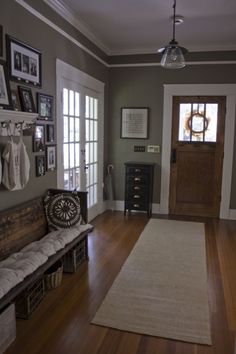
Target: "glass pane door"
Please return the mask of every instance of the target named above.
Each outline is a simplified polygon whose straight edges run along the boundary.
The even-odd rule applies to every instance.
[[[80,93],[76,91],[71,89],[63,88],[63,155],[64,177],[64,189],[81,189],[81,139],[80,135],[81,131],[80,106]]]
[[[86,95],[85,98],[85,146],[86,180],[86,189],[88,192],[88,206],[91,207],[97,203],[98,199],[98,99],[88,95]]]

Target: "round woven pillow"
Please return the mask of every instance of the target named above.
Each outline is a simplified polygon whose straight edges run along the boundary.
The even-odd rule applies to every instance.
[[[44,201],[47,220],[48,224],[51,229],[68,228],[72,227],[81,222],[80,203],[78,196],[68,193],[64,193],[51,196],[47,196]]]

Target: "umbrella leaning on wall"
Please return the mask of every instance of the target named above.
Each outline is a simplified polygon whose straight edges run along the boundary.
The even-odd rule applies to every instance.
[[[107,202],[107,209],[114,211],[114,193],[113,178],[112,173],[114,169],[114,166],[111,164],[110,163],[107,167],[107,174],[105,178],[105,185],[104,187],[105,191],[105,195]]]

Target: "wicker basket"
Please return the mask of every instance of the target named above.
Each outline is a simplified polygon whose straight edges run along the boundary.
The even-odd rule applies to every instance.
[[[63,271],[63,266],[62,261],[59,261],[57,262],[45,272],[44,278],[45,286],[46,290],[50,290],[55,288],[59,286],[61,284]]]
[[[45,293],[44,290],[44,281],[42,277],[38,279],[18,296],[16,297],[15,301],[16,313],[16,317],[24,319],[28,319],[43,299]]]
[[[87,259],[87,240],[88,239],[84,238],[72,249],[63,256],[63,268],[64,272],[72,273],[76,272],[76,271],[81,264]]]

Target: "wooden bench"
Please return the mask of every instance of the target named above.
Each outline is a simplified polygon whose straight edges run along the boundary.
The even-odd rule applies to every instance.
[[[13,253],[17,252],[30,243],[42,239],[48,232],[48,228],[43,203],[43,197],[39,197],[0,213],[0,262]],[[88,260],[88,255],[87,236],[91,229],[82,233],[70,243],[53,255],[49,257],[47,261],[13,288],[0,299],[0,310],[10,303],[23,291],[45,273],[46,270],[59,260],[69,251],[77,245],[80,241],[85,240],[85,244],[86,260]],[[80,199],[81,209],[81,214],[83,219],[87,224],[87,192],[76,192]],[[49,192],[54,195],[60,193],[70,193],[69,191],[54,189],[50,189]]]

